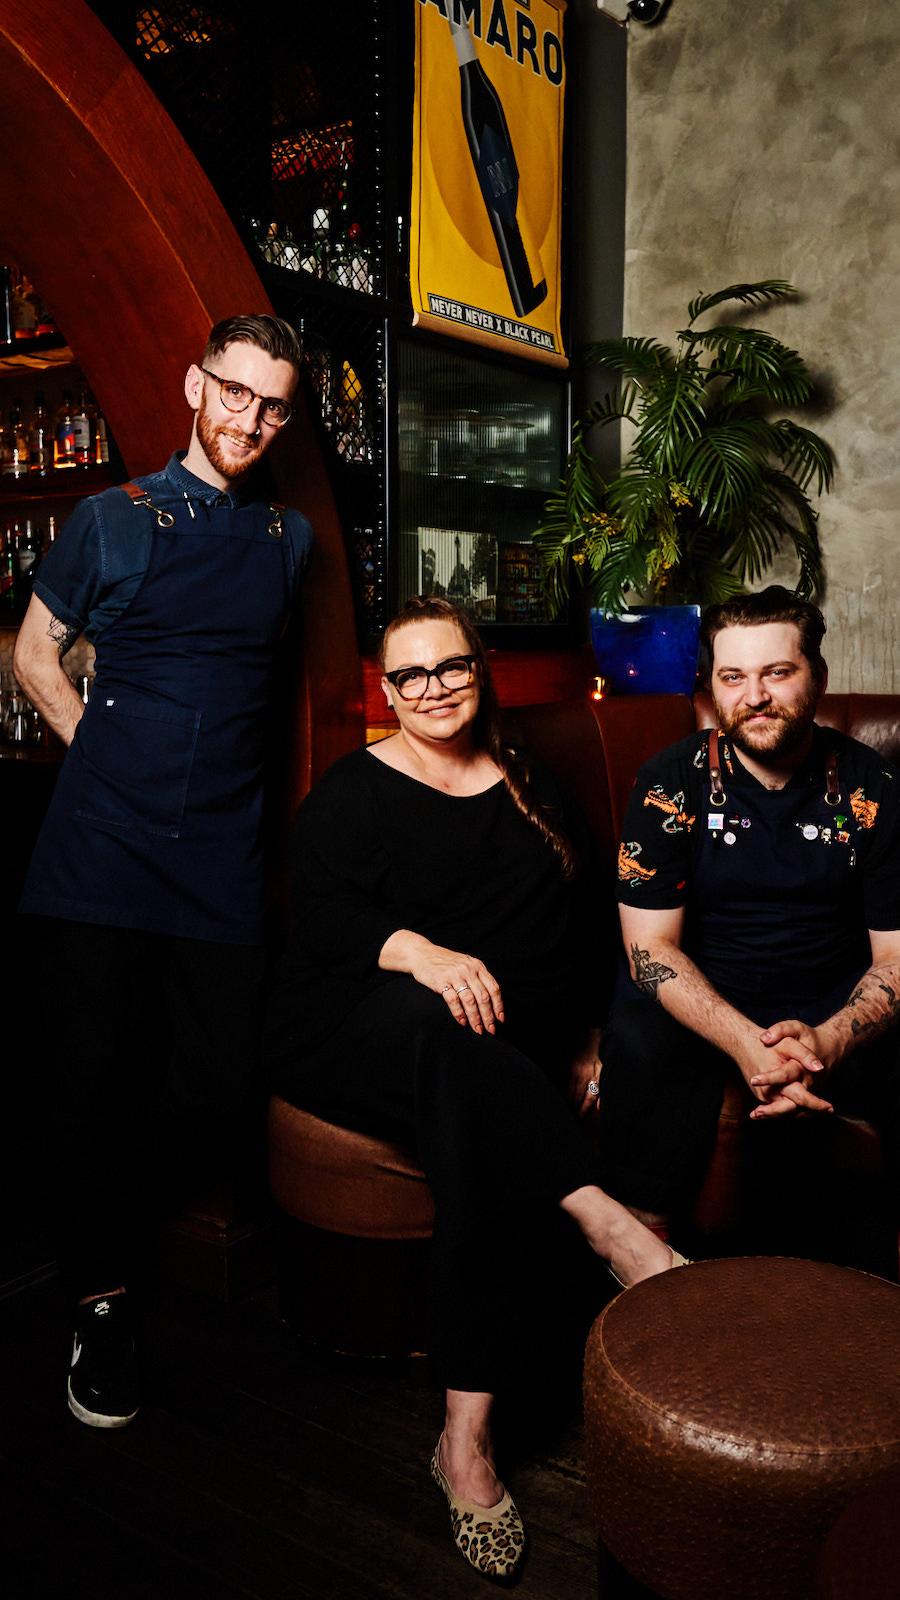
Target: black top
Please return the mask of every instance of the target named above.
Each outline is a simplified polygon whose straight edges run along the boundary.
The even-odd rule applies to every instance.
[[[811,754],[782,790],[769,791],[743,766],[723,736],[718,747],[726,802],[720,809],[711,805],[707,733],[693,734],[641,767],[627,809],[619,855],[619,901],[656,910],[688,906],[685,948],[713,984],[731,998],[765,995],[774,1005],[824,997],[844,980],[852,982],[871,962],[867,930],[900,930],[900,772],[870,748],[834,731],[816,727]],[[840,801],[834,807],[825,801],[827,753],[837,755]]]
[[[502,780],[478,795],[450,796],[386,765],[370,751],[362,748],[336,762],[306,798],[298,813],[293,844],[295,929],[277,982],[270,1019],[271,1054],[276,1061],[291,1059],[328,1036],[367,994],[396,975],[378,968],[380,950],[393,932],[406,927],[439,945],[478,957],[507,990],[525,986],[560,998],[560,1005],[580,1004],[586,1022],[591,1006],[585,998],[589,971],[595,992],[599,994],[598,956],[581,877],[576,886],[564,880],[557,855],[515,806]],[[545,771],[532,772],[533,793],[563,816],[563,801]],[[572,838],[572,818],[566,814],[563,825]]]

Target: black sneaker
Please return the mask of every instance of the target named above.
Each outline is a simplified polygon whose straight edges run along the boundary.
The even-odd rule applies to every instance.
[[[138,1380],[134,1341],[129,1308],[124,1293],[100,1298],[79,1306],[68,1385],[68,1403],[70,1411],[83,1423],[100,1428],[124,1427],[136,1415],[139,1405]]]

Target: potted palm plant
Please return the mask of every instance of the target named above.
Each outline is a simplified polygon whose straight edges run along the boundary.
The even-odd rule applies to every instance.
[[[834,464],[831,449],[820,436],[776,410],[801,406],[814,392],[810,373],[800,355],[766,331],[734,321],[698,328],[701,317],[730,301],[755,308],[792,299],[798,291],[782,279],[733,285],[692,299],[674,351],[653,338],[630,336],[596,342],[587,348],[585,360],[619,375],[617,390],[592,406],[576,427],[563,481],[545,505],[543,520],[533,536],[541,555],[545,591],[551,615],[558,615],[576,577],[588,592],[597,626],[607,617],[635,617],[625,600],[634,591],[656,608],[663,604],[698,606],[730,597],[759,579],[783,547],[792,545],[798,562],[797,594],[808,598],[820,590],[823,576],[817,513],[809,497],[831,488]],[[591,430],[624,422],[631,430],[630,447],[621,467],[608,478],[601,471],[587,443]],[[645,681],[618,686],[647,688]]]

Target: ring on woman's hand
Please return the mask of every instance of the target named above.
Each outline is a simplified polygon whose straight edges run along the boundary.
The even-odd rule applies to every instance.
[[[592,1098],[595,1098],[599,1096],[599,1082],[595,1079],[591,1079],[587,1085],[587,1095]]]
[[[452,991],[453,985],[448,984],[443,987],[441,993],[445,994]]]
[[[471,986],[467,984],[465,984],[456,988],[457,994],[461,994],[464,992],[469,991]]]

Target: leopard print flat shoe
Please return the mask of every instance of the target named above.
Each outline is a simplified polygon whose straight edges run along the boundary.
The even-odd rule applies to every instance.
[[[450,1508],[451,1524],[454,1541],[465,1559],[481,1573],[495,1579],[509,1579],[517,1566],[525,1550],[525,1529],[510,1494],[505,1489],[499,1504],[488,1508],[461,1499],[455,1495],[439,1464],[440,1439],[431,1460],[431,1476],[444,1495]]]

